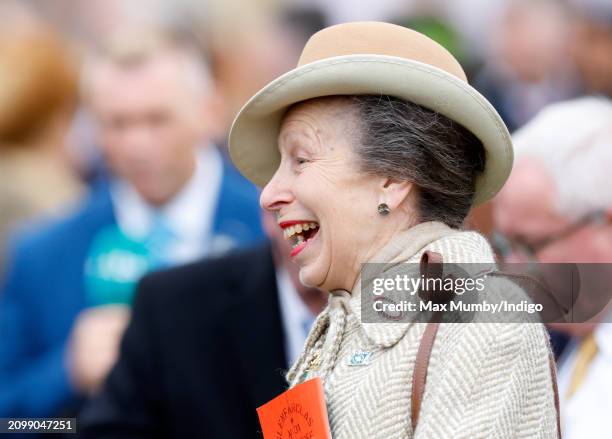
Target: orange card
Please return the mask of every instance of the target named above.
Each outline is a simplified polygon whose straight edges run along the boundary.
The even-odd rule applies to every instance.
[[[331,439],[329,424],[321,378],[314,378],[298,385],[284,392],[272,400],[258,408],[257,411],[262,428],[264,439]]]

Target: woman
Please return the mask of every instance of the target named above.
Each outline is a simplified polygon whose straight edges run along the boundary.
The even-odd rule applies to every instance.
[[[361,265],[366,262],[418,262],[425,250],[440,253],[445,262],[494,262],[494,256],[486,240],[477,233],[459,230],[471,206],[490,199],[505,182],[512,165],[512,146],[505,126],[490,104],[467,84],[461,67],[447,51],[421,34],[391,24],[363,22],[332,26],[314,35],[305,46],[297,68],[267,85],[246,104],[235,119],[230,136],[230,151],[235,164],[245,176],[262,187],[261,206],[277,214],[278,223],[293,247],[292,257],[299,266],[301,282],[330,292],[329,305],[316,320],[302,354],[286,376],[291,386],[317,376],[323,380],[332,436],[337,438],[556,437],[557,431],[547,336],[544,327],[538,324],[441,324],[431,354],[424,397],[415,429],[411,424],[411,380],[425,324],[363,324],[360,319]],[[356,355],[365,354],[367,361],[356,362]]]
[[[34,25],[21,27],[16,25],[3,28],[0,33],[0,133],[0,253],[3,249],[5,239],[15,227],[26,221],[39,217],[59,214],[79,197],[81,185],[69,162],[63,147],[77,99],[77,74],[71,63],[68,51],[55,33],[48,29]]]

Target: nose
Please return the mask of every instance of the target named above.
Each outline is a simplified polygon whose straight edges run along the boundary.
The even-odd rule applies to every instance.
[[[275,173],[272,178],[263,189],[260,196],[260,206],[267,211],[279,211],[283,206],[292,202],[294,198],[288,179],[279,168]]]

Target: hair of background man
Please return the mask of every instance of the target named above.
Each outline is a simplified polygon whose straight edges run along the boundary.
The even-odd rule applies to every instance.
[[[167,55],[175,56],[182,65],[186,84],[190,86],[193,92],[201,95],[210,93],[213,87],[213,81],[207,58],[204,49],[195,36],[185,31],[161,30],[154,29],[148,30],[118,32],[106,40],[95,45],[85,57],[82,68],[81,77],[81,94],[85,97],[91,88],[96,68],[101,63],[109,63],[121,69],[131,69],[139,67],[159,56]]]
[[[577,219],[598,210],[609,210],[612,206],[612,138],[612,101],[603,97],[585,97],[547,106],[528,123],[512,135],[515,148],[515,163],[524,160],[537,160],[551,176],[556,188],[556,206],[557,212],[569,219]]]

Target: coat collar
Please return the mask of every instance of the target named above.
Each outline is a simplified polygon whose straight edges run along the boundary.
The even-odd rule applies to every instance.
[[[474,232],[464,232],[453,229],[440,222],[424,222],[400,233],[389,243],[384,247],[368,262],[384,263],[386,270],[391,265],[405,263],[418,263],[422,254],[426,250],[431,249],[442,253],[446,260],[451,256],[444,253],[445,243],[449,243],[454,246],[461,246],[463,241],[459,238],[469,235],[469,239],[474,241],[484,250],[482,255],[477,255],[476,259],[488,262],[493,260],[493,254],[484,237]],[[404,336],[413,324],[412,322],[400,323],[362,323],[361,314],[361,289],[369,279],[362,279],[361,274],[352,290],[350,299],[348,299],[348,308],[357,317],[358,321],[369,341],[376,346],[384,348],[393,346]],[[370,282],[378,273],[374,271],[368,274]]]

